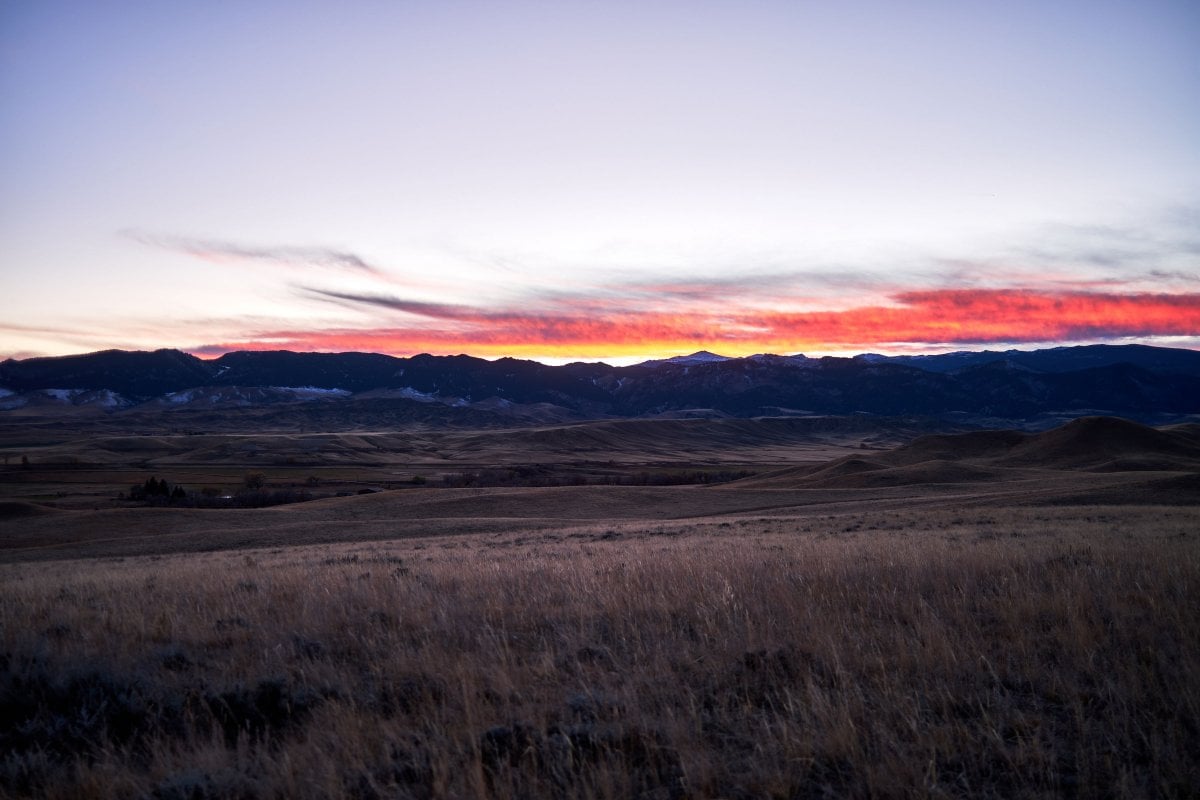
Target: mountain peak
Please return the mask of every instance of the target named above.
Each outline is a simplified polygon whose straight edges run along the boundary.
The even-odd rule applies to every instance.
[[[691,354],[672,357],[670,358],[649,360],[641,363],[644,365],[670,364],[693,365],[707,363],[716,363],[731,360],[730,357],[726,357],[706,350],[702,350]]]

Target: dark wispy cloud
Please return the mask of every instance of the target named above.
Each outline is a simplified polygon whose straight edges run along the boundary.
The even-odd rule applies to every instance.
[[[350,270],[375,275],[383,274],[378,268],[354,252],[335,248],[311,246],[256,246],[215,239],[156,234],[135,230],[123,230],[120,235],[146,245],[173,251],[212,261],[241,260],[263,262],[292,267],[315,267]]]
[[[335,302],[350,306],[365,306],[403,312],[438,319],[478,319],[485,316],[485,312],[466,306],[450,304],[441,304],[410,300],[389,295],[377,294],[352,293],[301,286],[296,288],[299,293],[313,298]]]
[[[1061,266],[1082,271],[1092,268],[1132,274],[1145,273],[1182,260],[1194,264],[1196,255],[1200,255],[1200,209],[1179,206],[1139,225],[1048,225],[1024,244],[1013,248],[1010,255],[1018,262],[1033,265]]]
[[[1159,280],[1165,280],[1189,282],[1193,282],[1200,286],[1200,270],[1189,271],[1183,270],[1164,270],[1154,269],[1145,274],[1151,278]]]

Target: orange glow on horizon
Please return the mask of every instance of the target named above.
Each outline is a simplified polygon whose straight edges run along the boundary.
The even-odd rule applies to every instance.
[[[503,310],[490,312],[467,309],[401,326],[349,329],[263,331],[242,341],[207,344],[192,351],[210,356],[234,350],[364,351],[408,355],[424,352],[441,355],[465,353],[477,356],[568,359],[651,358],[709,349],[732,357],[761,353],[826,352],[900,347],[1048,342],[1065,343],[1121,338],[1200,335],[1200,294],[1052,292],[992,289],[944,289],[903,292],[892,297],[894,305],[872,305],[836,311],[792,312],[730,307],[715,313],[628,311],[602,315],[583,300],[576,308],[543,313]]]

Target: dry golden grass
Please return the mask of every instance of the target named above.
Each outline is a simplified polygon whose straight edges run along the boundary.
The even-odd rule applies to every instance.
[[[0,794],[37,797],[266,798],[484,797],[683,798],[888,797],[1189,797],[1200,791],[1200,514],[1194,508],[882,509],[870,512],[540,528],[495,534],[143,558],[0,566]]]

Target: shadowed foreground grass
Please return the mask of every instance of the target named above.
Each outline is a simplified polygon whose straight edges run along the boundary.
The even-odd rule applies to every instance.
[[[224,798],[413,797],[780,798],[818,796],[1185,797],[1200,790],[1200,550],[1194,511],[1069,509],[1035,517],[1032,512],[992,512],[935,524],[873,531],[841,519],[748,521],[698,528],[597,529],[595,538],[480,538],[4,567],[0,576],[0,793],[15,796],[75,797]]]

